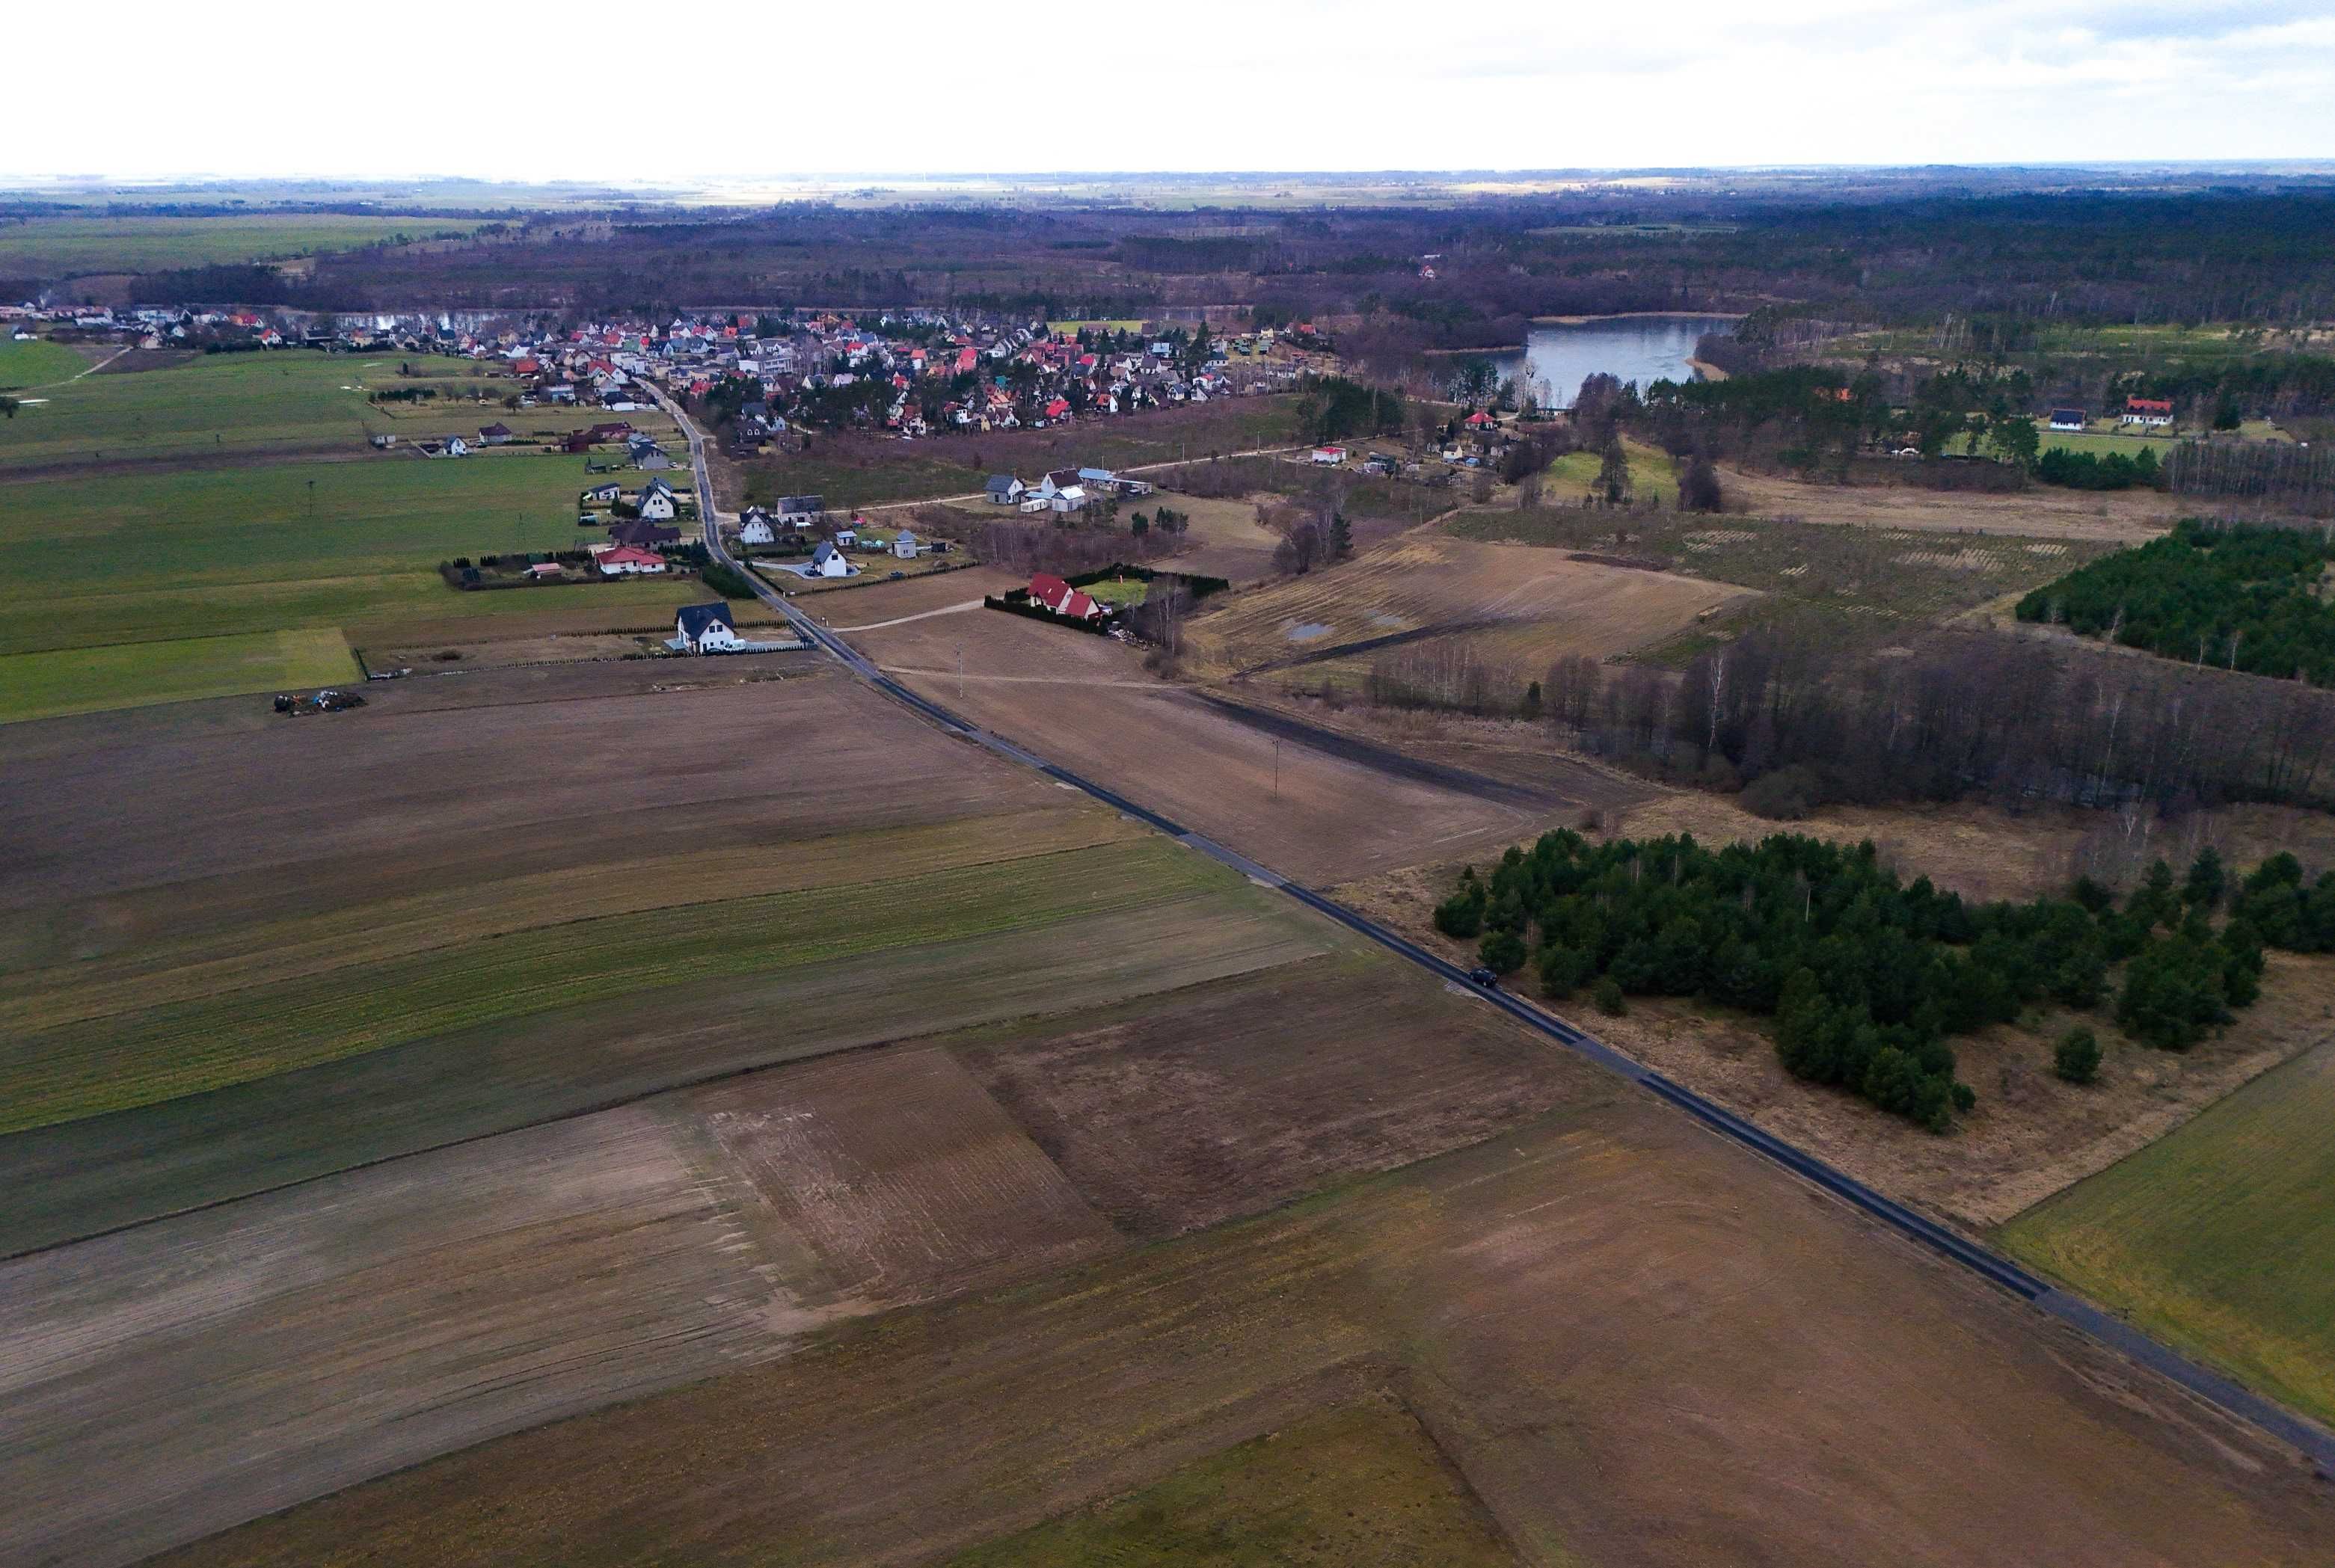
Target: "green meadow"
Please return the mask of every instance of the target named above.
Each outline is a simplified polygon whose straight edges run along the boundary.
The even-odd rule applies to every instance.
[[[500,454],[461,460],[394,458],[170,471],[111,473],[0,483],[0,537],[14,568],[0,585],[0,654],[294,630],[351,630],[388,623],[607,606],[616,625],[642,606],[672,603],[672,586],[648,582],[463,594],[446,586],[434,567],[453,557],[573,547],[582,533],[574,525],[576,494],[586,478],[579,458]]]
[[[286,259],[390,242],[470,235],[482,226],[480,221],[413,216],[384,218],[334,214],[255,214],[192,218],[170,217],[77,217],[40,218],[0,227],[0,276],[53,277],[104,273],[140,272]]]
[[[2012,1220],[2001,1234],[2013,1253],[2056,1274],[2161,1339],[2225,1367],[2243,1380],[2321,1420],[2335,1420],[2335,1047],[2324,1044],[2250,1083],[2172,1133]]]
[[[21,342],[0,335],[0,391],[41,387],[77,375],[92,363],[69,346],[42,339]],[[19,410],[19,417],[36,417],[28,411]]]
[[[336,629],[246,634],[0,655],[0,723],[120,707],[263,691],[321,686],[354,680],[359,673],[345,639]]]

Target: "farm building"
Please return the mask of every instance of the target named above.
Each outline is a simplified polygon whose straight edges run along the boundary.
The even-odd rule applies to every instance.
[[[692,654],[736,651],[745,646],[733,625],[727,603],[718,602],[681,606],[677,613],[676,632],[683,648]]]
[[[1033,575],[1029,591],[1032,602],[1059,616],[1078,621],[1090,621],[1100,618],[1105,613],[1101,605],[1090,596],[1057,576],[1041,573]]]
[[[2053,408],[2049,416],[2049,429],[2061,431],[2082,431],[2088,423],[2086,412],[2081,408]]]
[[[2171,399],[2151,399],[2128,395],[2120,421],[2121,424],[2154,428],[2169,427],[2173,422],[2173,404]]]

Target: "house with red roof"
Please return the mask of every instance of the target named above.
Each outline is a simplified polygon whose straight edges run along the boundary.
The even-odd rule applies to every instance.
[[[2151,399],[2129,395],[2119,422],[2125,425],[2150,428],[2165,428],[2173,424],[2173,402],[2169,399]]]
[[[598,552],[595,561],[604,576],[663,574],[668,569],[664,557],[653,552],[629,546],[620,546]]]
[[[1082,622],[1099,619],[1105,614],[1101,605],[1090,596],[1069,585],[1064,579],[1050,574],[1039,573],[1032,576],[1030,589],[1031,601],[1056,615]]]

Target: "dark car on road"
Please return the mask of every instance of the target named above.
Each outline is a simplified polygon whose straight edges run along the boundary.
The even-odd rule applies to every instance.
[[[1468,976],[1470,982],[1488,989],[1497,989],[1498,985],[1498,976],[1494,971],[1487,967],[1479,966],[1471,970]]]

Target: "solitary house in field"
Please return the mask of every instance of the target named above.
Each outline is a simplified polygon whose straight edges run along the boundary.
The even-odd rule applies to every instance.
[[[2049,429],[2061,431],[2082,431],[2088,423],[2086,412],[2081,408],[2054,408],[2049,413]]]
[[[683,645],[691,653],[701,653],[738,651],[745,645],[733,626],[727,603],[718,602],[682,606],[677,613],[676,630]]]
[[[509,427],[499,422],[481,428],[479,432],[480,445],[497,445],[507,444],[513,440],[516,433]]]
[[[1102,606],[1090,596],[1052,574],[1033,574],[1030,588],[1031,601],[1058,616],[1079,621],[1092,621],[1104,615]]]

